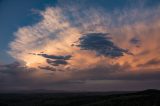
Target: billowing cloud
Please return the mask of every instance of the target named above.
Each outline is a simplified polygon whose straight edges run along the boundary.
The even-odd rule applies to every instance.
[[[37,75],[39,79],[41,77],[43,78],[40,80],[45,80],[51,82],[69,81],[74,82],[84,82],[87,80],[127,80],[146,79],[159,80],[159,76],[160,62],[159,64],[160,56],[160,46],[158,43],[160,39],[159,32],[160,34],[160,7],[158,6],[150,8],[143,7],[139,7],[133,8],[133,7],[116,10],[112,12],[108,12],[102,8],[91,8],[83,7],[76,5],[70,5],[66,3],[66,6],[58,5],[55,7],[48,7],[44,10],[40,12],[42,19],[37,23],[33,25],[21,27],[15,33],[15,39],[10,43],[10,47],[9,54],[14,58],[21,64],[28,68],[33,68],[35,71],[34,75],[31,71],[27,77],[33,76],[31,79]]]

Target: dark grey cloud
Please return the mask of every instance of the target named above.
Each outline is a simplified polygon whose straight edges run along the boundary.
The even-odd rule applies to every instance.
[[[56,71],[56,68],[49,66],[39,66],[39,68],[45,70]]]
[[[53,66],[66,65],[69,63],[65,60],[61,59],[54,60],[48,59],[47,59],[46,62],[51,65]]]
[[[3,73],[1,72],[6,73],[9,71],[5,71],[3,70],[10,69],[15,69],[20,68],[24,68],[26,67],[22,67],[20,63],[18,62],[14,62],[9,64],[4,64],[0,65],[0,72]]]
[[[28,54],[34,55],[43,56],[41,57],[47,58],[46,61],[49,65],[56,66],[63,65],[67,65],[68,64],[68,60],[70,60],[72,56],[70,55],[49,55],[42,52],[38,54],[34,53],[30,53]],[[39,67],[39,68],[53,71],[54,69],[49,66],[45,67]]]
[[[110,34],[108,33],[88,33],[86,34],[80,38],[79,39],[79,44],[77,45],[75,45],[79,47],[83,50],[88,50],[95,51],[98,55],[102,55],[114,58],[115,57],[119,57],[124,55],[125,54],[133,54],[128,51],[130,50],[124,49],[123,49],[115,45],[111,39],[111,37],[107,36]]]
[[[57,59],[70,60],[72,56],[70,55],[64,55],[66,56],[60,55],[49,55],[42,52],[38,54],[34,53],[28,53],[32,55],[37,55],[41,56],[45,58],[52,59]]]
[[[37,69],[25,67],[20,65],[18,66],[13,64],[16,64],[14,63],[10,63],[12,64],[2,65],[0,67],[0,92],[4,90],[24,90],[41,89],[46,89],[52,87],[54,89],[55,86],[61,86],[67,84],[67,82],[70,83],[66,80],[64,81],[60,81],[54,80],[54,78],[55,76],[53,72],[41,72]],[[46,68],[48,67],[39,67],[42,68]],[[49,67],[47,68],[49,69]],[[13,67],[10,67],[11,66]],[[51,68],[50,69],[51,71]]]
[[[13,68],[21,66],[22,65],[18,62],[14,62],[10,64],[6,64],[2,66],[8,68]]]
[[[158,59],[151,59],[151,60],[146,63],[146,64],[151,65],[155,65],[160,64],[160,60]]]
[[[12,64],[9,64],[1,66],[0,71],[0,84],[1,88],[0,89],[7,89],[12,88],[10,89],[16,88],[20,86],[23,87],[21,86],[27,85],[31,82],[35,83],[34,82],[34,80],[37,78],[33,78],[32,75],[34,74],[35,70],[36,69],[29,68],[22,66],[18,65],[18,66],[14,63],[10,63]]]
[[[73,56],[69,55],[65,55],[65,56],[60,55],[56,56],[58,55],[54,55],[42,54],[37,54],[37,55],[50,59],[57,59],[68,60]]]
[[[150,60],[143,64],[140,64],[137,66],[141,67],[141,66],[145,67],[153,65],[160,65],[160,60],[156,58],[154,58]]]
[[[132,44],[136,45],[136,47],[140,47],[141,43],[141,40],[139,38],[135,37],[134,37],[132,38],[131,38],[129,42]]]
[[[71,79],[78,80],[85,80],[83,81],[88,80],[127,80],[125,81],[134,80],[138,81],[141,80],[160,80],[160,71],[159,73],[160,68],[152,69],[140,69],[136,71],[132,71],[130,66],[126,64],[126,65],[121,66],[121,65],[116,64],[114,65],[100,65],[90,68],[89,68],[85,70],[76,71],[72,73],[72,77],[74,77]]]

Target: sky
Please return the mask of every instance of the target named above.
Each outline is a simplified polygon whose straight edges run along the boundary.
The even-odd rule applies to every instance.
[[[160,0],[37,0],[13,0],[15,1],[7,0],[0,0],[0,87],[1,85],[0,91],[31,90],[41,89],[50,90],[83,91],[125,91],[151,89],[160,89],[160,47],[159,43],[160,37]]]

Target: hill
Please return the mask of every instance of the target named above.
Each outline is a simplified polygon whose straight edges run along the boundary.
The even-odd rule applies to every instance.
[[[132,92],[128,93],[126,92],[122,94],[122,92],[113,93],[101,92],[87,92],[73,93],[69,92],[57,93],[29,93],[13,94],[15,93],[9,94],[0,94],[0,106],[160,106],[160,91],[158,90],[151,89],[147,90],[138,92]]]

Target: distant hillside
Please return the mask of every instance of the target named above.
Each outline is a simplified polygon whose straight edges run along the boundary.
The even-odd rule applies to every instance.
[[[149,90],[146,90],[142,91],[136,93],[138,94],[156,94],[160,93],[160,90],[152,89],[147,89]]]
[[[101,92],[90,92],[72,93],[66,92],[68,93],[38,93],[30,94],[32,93],[10,94],[0,94],[0,106],[160,106],[160,90],[149,89],[144,91],[127,93],[126,92],[123,94],[119,92],[118,94],[111,92],[113,93]]]

